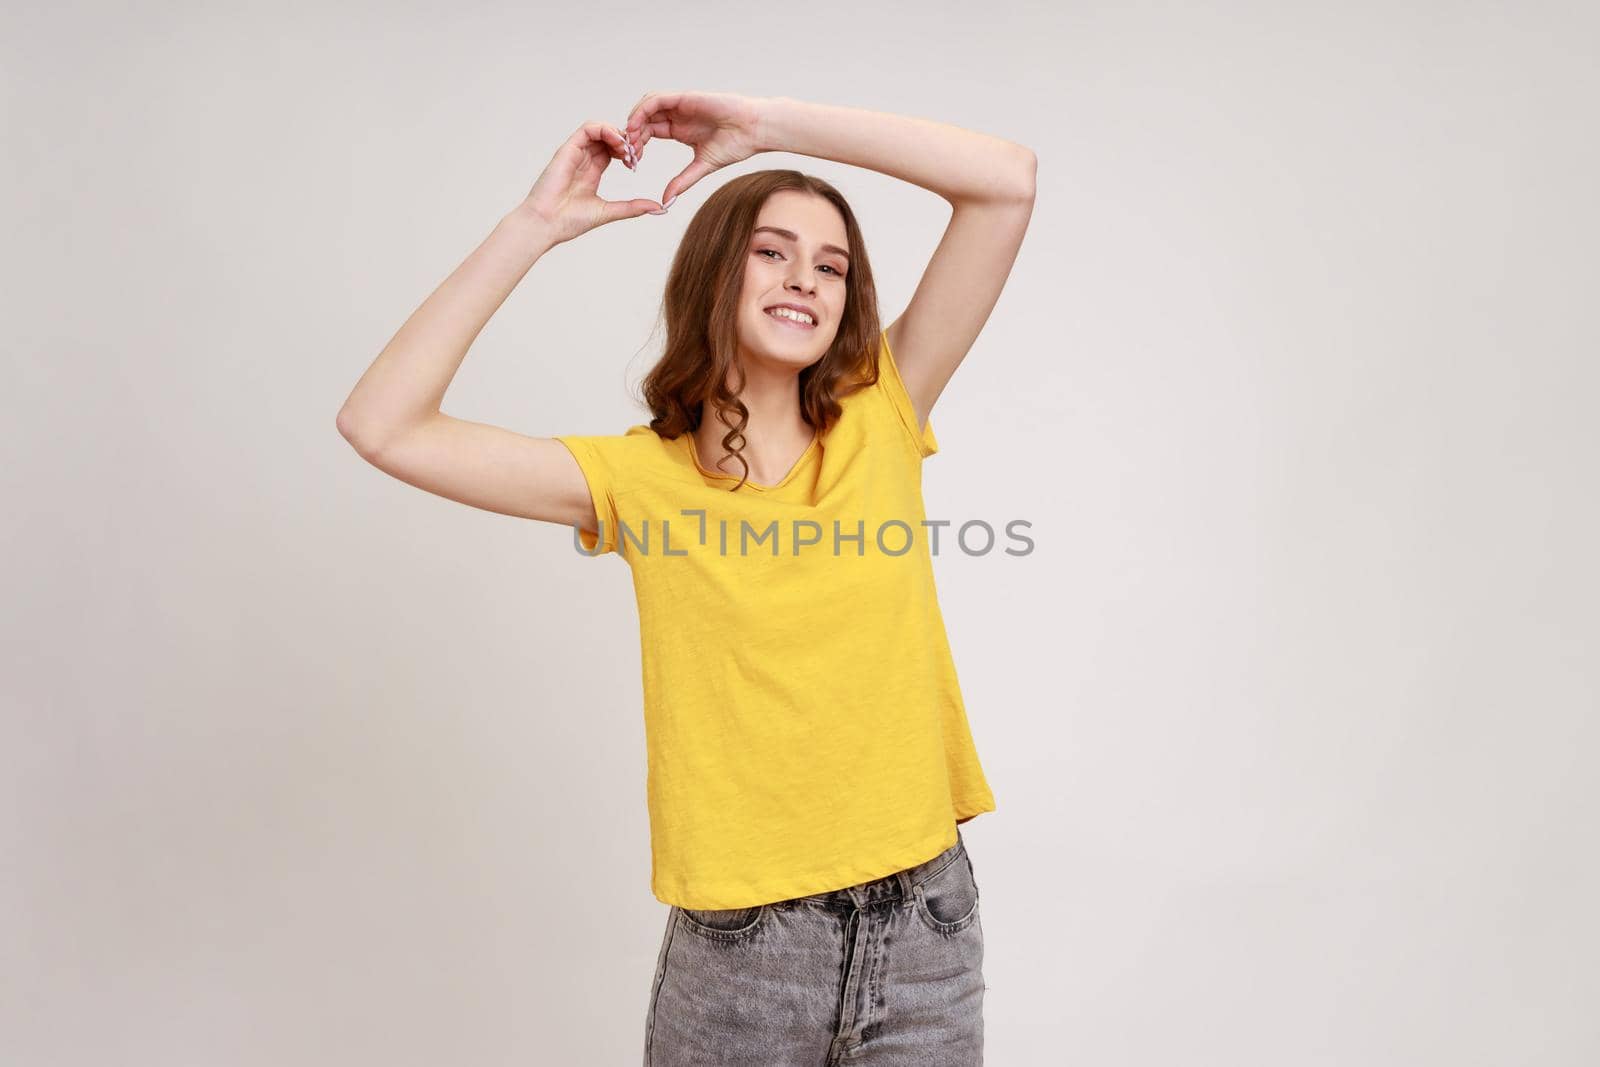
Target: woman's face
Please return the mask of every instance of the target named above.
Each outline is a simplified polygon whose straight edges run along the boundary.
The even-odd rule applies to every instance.
[[[797,190],[782,190],[767,198],[747,243],[745,272],[740,304],[739,331],[743,359],[789,365],[797,371],[819,360],[831,346],[846,304],[846,276],[849,269],[848,240],[843,217],[827,199]],[[780,304],[798,305],[811,313],[812,323],[776,317],[768,310]]]

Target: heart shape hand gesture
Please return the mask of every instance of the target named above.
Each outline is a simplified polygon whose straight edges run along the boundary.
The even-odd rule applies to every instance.
[[[677,196],[713,171],[748,158],[759,150],[762,113],[759,100],[734,94],[693,92],[648,92],[631,110],[623,130],[596,120],[585,122],[559,149],[526,197],[525,206],[548,227],[557,244],[572,239],[600,225],[648,213],[663,214]],[[607,201],[598,195],[598,183],[611,160],[617,159],[633,170],[652,139],[670,139],[694,148],[694,160],[669,182],[660,203],[646,199]]]
[[[702,178],[723,167],[740,162],[761,151],[761,100],[736,94],[678,91],[646,93],[631,110],[624,128],[630,140],[637,141],[641,157],[645,145],[654,138],[666,138],[694,148],[694,157],[690,164],[667,184],[661,203],[667,205]]]
[[[658,203],[645,199],[609,202],[598,195],[599,181],[613,158],[631,163],[634,158],[633,150],[616,127],[592,119],[578,128],[556,152],[525,198],[524,207],[543,223],[556,244],[571,240],[601,225],[650,212],[660,213],[663,209]]]

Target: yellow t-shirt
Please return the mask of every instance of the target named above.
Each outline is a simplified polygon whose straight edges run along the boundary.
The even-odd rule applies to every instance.
[[[559,436],[581,467],[592,495],[602,536],[579,531],[585,553],[619,553],[632,568],[640,627],[653,895],[662,902],[696,910],[746,907],[852,886],[926,861],[957,842],[956,824],[996,808],[972,739],[936,593],[921,488],[921,461],[939,449],[930,422],[918,433],[915,414],[884,335],[877,383],[842,399],[842,415],[775,486],[744,484],[698,457],[692,433],[664,439],[644,424],[612,436]],[[939,552],[954,543],[952,526],[939,527]]]

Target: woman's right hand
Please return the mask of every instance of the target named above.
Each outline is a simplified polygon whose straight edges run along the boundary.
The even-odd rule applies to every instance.
[[[628,160],[637,156],[639,146],[633,144],[631,156],[624,146],[623,135],[615,126],[592,120],[585,123],[559,148],[528,194],[523,206],[547,225],[557,243],[571,240],[603,224],[663,210],[659,202],[648,199],[609,201],[599,197],[597,191],[601,177],[612,159]]]

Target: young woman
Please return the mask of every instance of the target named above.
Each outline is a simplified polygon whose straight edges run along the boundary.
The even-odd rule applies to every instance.
[[[975,751],[935,592],[931,561],[944,520],[924,521],[920,463],[939,449],[928,413],[984,325],[1006,280],[1032,214],[1035,155],[1020,145],[937,122],[794,100],[690,91],[646,93],[621,129],[590,120],[561,147],[525,199],[409,319],[360,380],[338,416],[339,430],[371,464],[417,487],[482,509],[570,525],[585,554],[619,553],[631,567],[639,609],[654,896],[670,906],[645,1019],[646,1064],[972,1065],[982,1063],[983,945],[976,881],[959,824],[996,807]],[[792,170],[759,170],[724,183],[690,220],[666,281],[666,351],[643,385],[652,420],[614,435],[533,437],[444,415],[439,404],[472,339],[543,253],[602,224],[659,213],[707,174],[766,150],[803,154],[876,170],[930,190],[951,204],[950,222],[906,310],[882,327],[866,245],[849,204],[831,184]],[[632,168],[654,138],[692,146],[694,161],[668,184],[662,200],[602,201],[597,183],[613,158]]]

